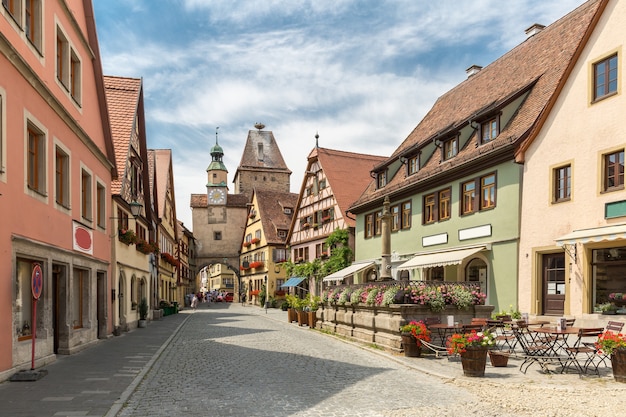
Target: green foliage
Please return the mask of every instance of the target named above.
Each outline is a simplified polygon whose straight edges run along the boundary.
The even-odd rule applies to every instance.
[[[149,306],[148,305],[146,297],[142,298],[138,306],[139,316],[140,316],[140,320],[146,320]]]

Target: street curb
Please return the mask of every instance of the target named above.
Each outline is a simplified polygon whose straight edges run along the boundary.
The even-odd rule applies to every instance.
[[[113,404],[104,417],[115,417],[123,407],[126,402],[136,389],[153,365],[163,352],[169,345],[172,340],[179,332],[182,327],[191,316],[189,313],[187,316],[177,327],[168,338],[161,346],[130,384]]]

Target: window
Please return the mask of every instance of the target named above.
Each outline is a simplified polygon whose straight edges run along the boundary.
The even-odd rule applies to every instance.
[[[617,78],[618,70],[617,65],[618,63],[617,54],[615,54],[593,65],[594,75],[594,100],[597,100],[614,93],[617,91]]]
[[[81,214],[83,219],[91,221],[92,219],[92,197],[91,190],[92,192],[91,175],[85,169],[81,169]]]
[[[491,141],[497,137],[498,133],[498,118],[493,118],[481,124],[481,143],[486,143]]]
[[[31,124],[28,124],[27,128],[28,142],[27,180],[29,188],[41,194],[46,193],[45,182],[46,169],[45,162],[45,139],[44,134]]]
[[[214,240],[222,240],[222,232],[220,231],[214,231]]]
[[[261,238],[261,230],[259,229],[260,230],[256,230],[255,233],[255,238],[260,240]]]
[[[382,188],[386,185],[387,181],[387,175],[386,171],[384,171],[377,174],[377,188]]]
[[[20,22],[21,18],[21,0],[2,0],[3,5],[5,8],[17,22]]]
[[[69,198],[69,156],[57,145],[55,152],[55,197],[58,204],[68,209],[70,205]]]
[[[419,155],[409,158],[408,165],[408,174],[411,175],[417,173],[419,170]]]
[[[435,222],[435,194],[429,194],[424,197],[424,218],[423,222],[426,224]]]
[[[484,209],[495,207],[495,174],[492,174],[481,178],[481,197],[482,195],[481,204],[481,210]]]
[[[379,211],[375,213],[374,233],[377,236],[382,234],[382,211]]]
[[[67,39],[60,29],[57,26],[56,55],[56,61],[57,79],[67,88],[69,81],[69,70],[67,67],[69,64],[69,43]]]
[[[373,220],[374,216],[373,214],[369,214],[365,216],[365,238],[368,238],[373,237]]]
[[[73,273],[70,298],[71,302],[71,309],[72,329],[83,328],[83,315],[87,310],[85,305],[87,298],[86,294],[88,286],[87,285],[87,281],[88,271],[76,268]]]
[[[467,214],[472,213],[476,211],[475,198],[476,197],[475,190],[476,189],[475,185],[475,181],[471,181],[462,184],[462,214]]]
[[[287,231],[283,229],[284,230],[279,230],[281,229],[277,230],[277,236],[280,238],[286,238],[287,234]]]
[[[571,196],[571,165],[564,166],[554,169],[553,175],[554,181],[554,191],[553,202],[559,202],[569,200]]]
[[[444,142],[443,146],[444,156],[444,160],[447,160],[452,158],[457,155],[458,151],[458,138],[455,138]]]
[[[38,50],[41,49],[41,0],[25,0],[25,25],[24,29],[26,36],[29,40]]]
[[[123,210],[120,208],[118,208],[117,212],[118,226],[118,230],[128,230],[129,224],[129,218],[128,213]]]
[[[106,228],[106,188],[102,183],[98,182],[97,185],[96,196],[97,202],[96,211],[97,209],[96,217],[97,225],[102,228]]]
[[[287,261],[288,253],[287,249],[279,248],[275,248],[274,250],[273,248],[273,253],[272,258],[273,256],[273,262],[279,263]]]
[[[451,206],[450,197],[451,191],[449,188],[439,192],[439,209],[438,213],[440,221],[448,219],[451,217]]]
[[[461,202],[462,200],[461,211],[462,215],[474,213],[479,210],[490,209],[496,206],[496,177],[495,173],[492,173],[461,184]],[[479,193],[475,192],[479,189]]]
[[[391,231],[398,231],[400,227],[400,206],[396,205],[390,208],[391,216]]]
[[[77,103],[81,102],[80,98],[81,86],[81,63],[79,59],[74,50],[71,51],[70,66],[70,93],[72,97]]]
[[[611,191],[617,189],[623,189],[624,185],[624,150],[622,150],[609,154],[604,155],[604,191]]]
[[[412,213],[411,206],[411,202],[409,201],[407,202],[402,203],[402,217],[401,228],[404,229],[409,229],[411,226],[411,217]]]

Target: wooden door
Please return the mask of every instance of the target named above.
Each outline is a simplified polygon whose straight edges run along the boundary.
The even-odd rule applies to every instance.
[[[564,311],[565,293],[566,289],[565,280],[565,253],[559,253],[557,254],[547,254],[542,256],[543,286],[543,300],[542,304],[543,308],[542,314],[549,315],[563,315]]]

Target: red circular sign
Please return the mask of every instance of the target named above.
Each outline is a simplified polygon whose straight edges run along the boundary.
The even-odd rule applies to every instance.
[[[43,285],[43,276],[41,266],[38,264],[34,264],[32,273],[31,282],[32,296],[37,300],[39,299],[42,293]]]

